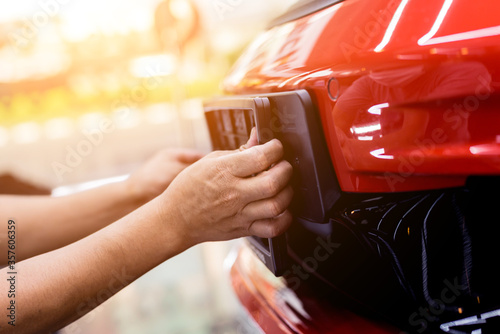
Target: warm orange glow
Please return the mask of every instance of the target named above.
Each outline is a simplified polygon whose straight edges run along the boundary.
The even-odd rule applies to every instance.
[[[210,42],[205,38],[198,18],[193,16],[193,0],[166,0],[170,13],[180,21],[173,23],[169,20],[158,22],[158,7],[162,0],[85,0],[64,0],[32,1],[28,0],[13,3],[3,9],[0,14],[0,82],[0,118],[2,126],[9,126],[24,122],[37,122],[63,117],[72,117],[89,112],[111,113],[119,107],[136,108],[171,100],[177,95],[186,98],[211,95],[218,92],[218,83],[229,68],[228,62],[220,61],[227,55],[219,53],[218,58],[207,59],[206,55]],[[169,46],[163,43],[158,29],[173,31],[189,30],[189,36],[178,36]],[[160,18],[169,14],[161,12]],[[216,65],[210,63],[217,59]],[[182,20],[189,15],[189,20]]]

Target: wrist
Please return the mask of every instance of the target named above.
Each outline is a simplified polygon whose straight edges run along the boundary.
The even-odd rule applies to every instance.
[[[152,199],[143,191],[141,187],[138,187],[134,181],[130,177],[119,183],[122,192],[125,196],[129,203],[137,207],[141,206],[146,203]]]
[[[133,211],[143,205],[148,201],[133,189],[127,180],[113,183],[107,185],[102,188],[102,195],[106,197],[111,200],[112,206],[116,209],[120,208],[121,212],[127,214]]]
[[[171,196],[176,196],[167,192],[163,193],[150,202],[150,204],[154,205],[157,219],[155,220],[160,224],[159,229],[164,234],[166,243],[174,245],[181,252],[193,246],[197,243],[192,236],[189,229],[189,222],[186,220],[181,208],[177,205],[176,201],[171,198]]]

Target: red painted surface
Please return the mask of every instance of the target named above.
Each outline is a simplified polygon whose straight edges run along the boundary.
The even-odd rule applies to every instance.
[[[225,82],[225,88],[228,93],[253,94],[300,89],[306,89],[312,94],[321,117],[323,128],[335,170],[342,190],[352,192],[386,192],[420,190],[463,185],[468,174],[500,174],[500,117],[499,108],[500,70],[500,2],[496,0],[484,0],[480,4],[464,0],[348,0],[292,22],[272,28],[257,38],[240,59]],[[328,96],[328,81],[331,81],[330,92],[334,99]]]
[[[239,251],[237,258],[231,269],[231,278],[234,289],[240,301],[249,314],[266,334],[292,333],[307,334],[357,334],[361,333],[380,334],[400,334],[401,331],[387,324],[361,317],[343,308],[336,308],[333,301],[325,301],[321,296],[315,295],[310,292],[305,292],[300,288],[295,291],[288,287],[283,279],[275,277],[255,255],[248,247],[242,247]]]
[[[463,0],[348,0],[292,22],[274,27],[260,35],[241,57],[223,84],[228,94],[263,94],[271,92],[308,89],[319,112],[332,161],[342,190],[350,192],[382,192],[409,191],[462,186],[467,176],[477,174],[500,174],[500,24],[500,0],[474,2]],[[396,329],[358,316],[344,309],[334,307],[332,301],[323,301],[321,297],[291,290],[282,279],[275,277],[245,246],[240,252],[231,272],[233,286],[243,305],[265,333],[400,333]]]

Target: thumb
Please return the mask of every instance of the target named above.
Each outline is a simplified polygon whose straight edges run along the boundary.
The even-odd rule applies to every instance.
[[[254,146],[257,146],[258,144],[257,132],[255,127],[253,127],[251,131],[250,136],[248,140],[245,144],[234,150],[229,150],[215,151],[210,154],[213,157],[217,157],[224,156],[241,152],[246,150]]]
[[[246,144],[242,145],[239,150],[241,151],[257,145],[258,145],[258,141],[256,128],[254,126],[251,131],[250,136]]]

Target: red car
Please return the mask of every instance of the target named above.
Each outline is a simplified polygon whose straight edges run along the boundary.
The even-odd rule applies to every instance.
[[[256,126],[260,143],[277,137],[284,145],[286,158],[294,167],[293,185],[296,195],[291,206],[295,221],[285,235],[268,240],[251,237],[240,251],[231,271],[233,286],[241,302],[264,333],[500,333],[500,276],[496,270],[496,256],[500,254],[500,220],[495,208],[500,202],[500,60],[500,2],[496,0],[471,1],[457,0],[326,0],[322,1],[300,1],[283,16],[275,20],[244,52],[224,82],[227,95],[204,103],[214,149],[235,149],[245,142],[252,127]]]

